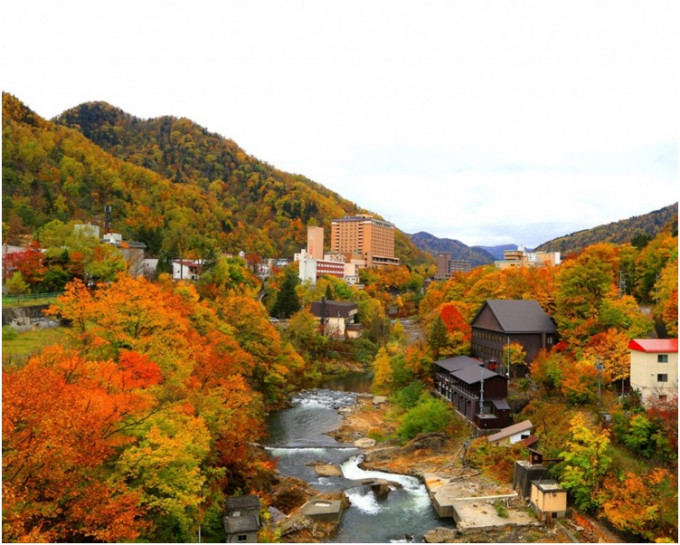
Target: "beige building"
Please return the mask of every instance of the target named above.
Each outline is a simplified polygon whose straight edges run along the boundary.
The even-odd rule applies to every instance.
[[[647,405],[654,401],[664,401],[669,400],[678,395],[678,339],[634,339],[629,343],[630,355],[630,379],[631,389],[640,391],[643,403]]]
[[[556,266],[561,264],[561,256],[560,252],[526,252],[524,246],[519,246],[517,250],[508,250],[504,251],[504,259],[501,261],[496,261],[495,264],[498,268],[504,269],[514,267],[537,267],[549,265],[550,266]]]
[[[324,259],[324,251],[323,247],[324,243],[324,230],[322,227],[312,226],[308,226],[307,231],[307,254],[309,258],[320,260]]]
[[[369,215],[346,217],[332,221],[331,245],[331,251],[344,254],[349,262],[355,259],[364,259],[367,267],[394,265],[398,265],[399,261],[394,252],[394,224],[376,219]]]
[[[540,480],[531,482],[531,489],[530,502],[537,514],[539,519],[548,523],[552,520],[559,517],[563,518],[565,516],[567,507],[567,491],[563,488],[554,480]]]

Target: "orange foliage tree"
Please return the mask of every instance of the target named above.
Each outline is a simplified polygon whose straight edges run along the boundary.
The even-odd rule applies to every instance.
[[[142,355],[130,352],[123,354],[119,362],[87,360],[75,353],[54,347],[28,361],[24,367],[3,372],[3,507],[5,511],[3,534],[4,540],[79,541],[91,539],[102,541],[132,541],[138,538],[145,525],[141,518],[144,513],[138,493],[127,488],[124,482],[111,476],[108,467],[119,449],[131,441],[128,431],[156,411],[156,402],[150,390],[162,380],[158,367]]]
[[[612,474],[605,478],[600,495],[600,500],[604,514],[616,529],[634,534],[650,541],[665,542],[677,542],[678,490],[677,473],[660,468],[656,468],[642,475],[626,472],[621,475]]]

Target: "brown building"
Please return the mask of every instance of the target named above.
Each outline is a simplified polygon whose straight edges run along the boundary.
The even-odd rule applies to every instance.
[[[554,322],[535,300],[487,300],[484,304],[471,323],[472,333],[472,355],[485,361],[490,369],[506,374],[508,370],[503,361],[503,350],[511,343],[517,343],[521,345],[526,353],[525,361],[528,365],[535,359],[541,349],[549,350],[558,340],[557,330]]]
[[[483,362],[467,356],[458,356],[435,362],[434,375],[435,391],[451,403],[464,416],[480,429],[491,430],[504,429],[512,423],[512,419],[507,401],[507,392],[508,382],[507,378],[485,368]]]
[[[443,280],[451,278],[452,274],[456,272],[468,272],[472,270],[472,264],[470,260],[460,259],[452,259],[450,254],[446,253],[442,253],[437,255],[437,272],[435,275],[435,280]]]
[[[400,260],[394,256],[394,224],[376,219],[368,215],[359,215],[346,217],[332,221],[331,244],[331,251],[344,254],[348,263],[352,259],[363,259],[368,267],[377,266],[398,265]]]

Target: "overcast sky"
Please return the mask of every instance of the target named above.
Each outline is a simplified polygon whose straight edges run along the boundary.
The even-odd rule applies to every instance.
[[[88,0],[3,2],[0,41],[2,87],[46,119],[85,101],[103,100],[143,119],[167,114],[187,118],[238,143],[245,151],[282,170],[306,176],[394,222],[398,228],[410,234],[422,230],[471,245],[522,244],[532,247],[557,236],[655,210],[678,201],[679,40],[679,1],[487,1],[483,0],[405,1],[291,1],[125,0],[105,3]]]

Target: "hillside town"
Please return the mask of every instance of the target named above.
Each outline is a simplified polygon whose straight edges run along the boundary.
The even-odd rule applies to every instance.
[[[564,464],[573,454],[568,444],[587,446],[586,439],[577,439],[578,426],[586,426],[594,441],[606,441],[614,433],[622,444],[658,462],[676,464],[672,443],[662,444],[661,433],[677,434],[677,421],[666,430],[663,416],[654,425],[649,416],[677,406],[678,373],[677,338],[604,336],[585,359],[578,360],[582,375],[566,378],[553,362],[574,339],[548,310],[557,308],[551,294],[527,291],[520,299],[493,290],[473,308],[437,294],[447,286],[461,286],[476,274],[496,274],[502,282],[523,274],[531,282],[577,262],[572,258],[563,262],[559,252],[528,252],[522,247],[504,252],[504,260],[495,262],[481,273],[465,262],[440,253],[429,269],[430,276],[415,287],[420,316],[395,303],[409,294],[394,283],[375,291],[376,279],[401,271],[411,277],[395,255],[394,225],[365,214],[332,220],[330,242],[326,243],[322,226],[307,227],[307,245],[293,256],[264,259],[244,250],[208,261],[196,258],[173,258],[164,273],[157,258],[146,258],[144,243],[124,240],[107,225],[101,236],[97,225],[74,223],[59,250],[67,255],[78,246],[112,247],[109,285],[118,274],[153,282],[165,274],[178,286],[188,282],[204,290],[206,275],[222,262],[242,268],[241,279],[253,275],[251,294],[261,299],[269,282],[279,286],[270,299],[270,323],[303,355],[326,373],[369,372],[372,393],[344,411],[342,427],[334,432],[339,440],[363,453],[364,467],[419,476],[438,519],[449,523],[426,532],[425,541],[504,540],[565,541],[612,540],[614,525],[597,521],[582,497],[593,485],[576,484]],[[278,531],[284,541],[331,540],[343,523],[343,513],[352,505],[345,495],[324,495],[309,488],[287,511],[274,509],[275,500],[262,501],[260,495],[228,496],[222,527],[228,542],[255,542]],[[3,292],[20,300],[22,284],[9,279],[29,277],[28,269],[48,266],[55,250],[33,243],[26,248],[3,245]],[[550,434],[549,413],[541,414],[541,397],[550,398],[562,388],[558,406],[570,413],[577,407],[593,407],[587,423],[575,415],[565,445]],[[61,325],[60,319],[45,321],[46,305],[19,313],[3,306],[3,337]],[[397,423],[409,416],[391,417],[407,391],[414,390],[411,408],[431,406],[432,413],[406,436]],[[363,363],[351,355],[333,363],[318,337],[338,351],[362,342],[375,343],[377,352]],[[396,485],[387,480],[363,479],[362,486],[378,497],[387,497]],[[367,319],[366,305],[377,297],[380,302],[374,309],[383,317],[388,337],[376,337],[376,324]],[[296,305],[276,310],[290,280]],[[508,467],[483,470],[489,456],[503,456]],[[86,285],[103,295],[102,276],[83,276]],[[48,315],[71,320],[60,298]],[[296,337],[305,314],[314,324],[303,337]],[[449,412],[443,429],[431,425],[441,410]],[[611,278],[616,301],[622,299],[620,278]],[[4,343],[3,366],[12,362],[11,345]],[[646,416],[646,436],[632,426]],[[342,469],[325,463],[330,475],[342,475]],[[637,536],[656,536],[653,525]],[[407,336],[401,321],[410,324]],[[626,434],[637,434],[629,444]],[[457,440],[452,430],[466,440]]]

